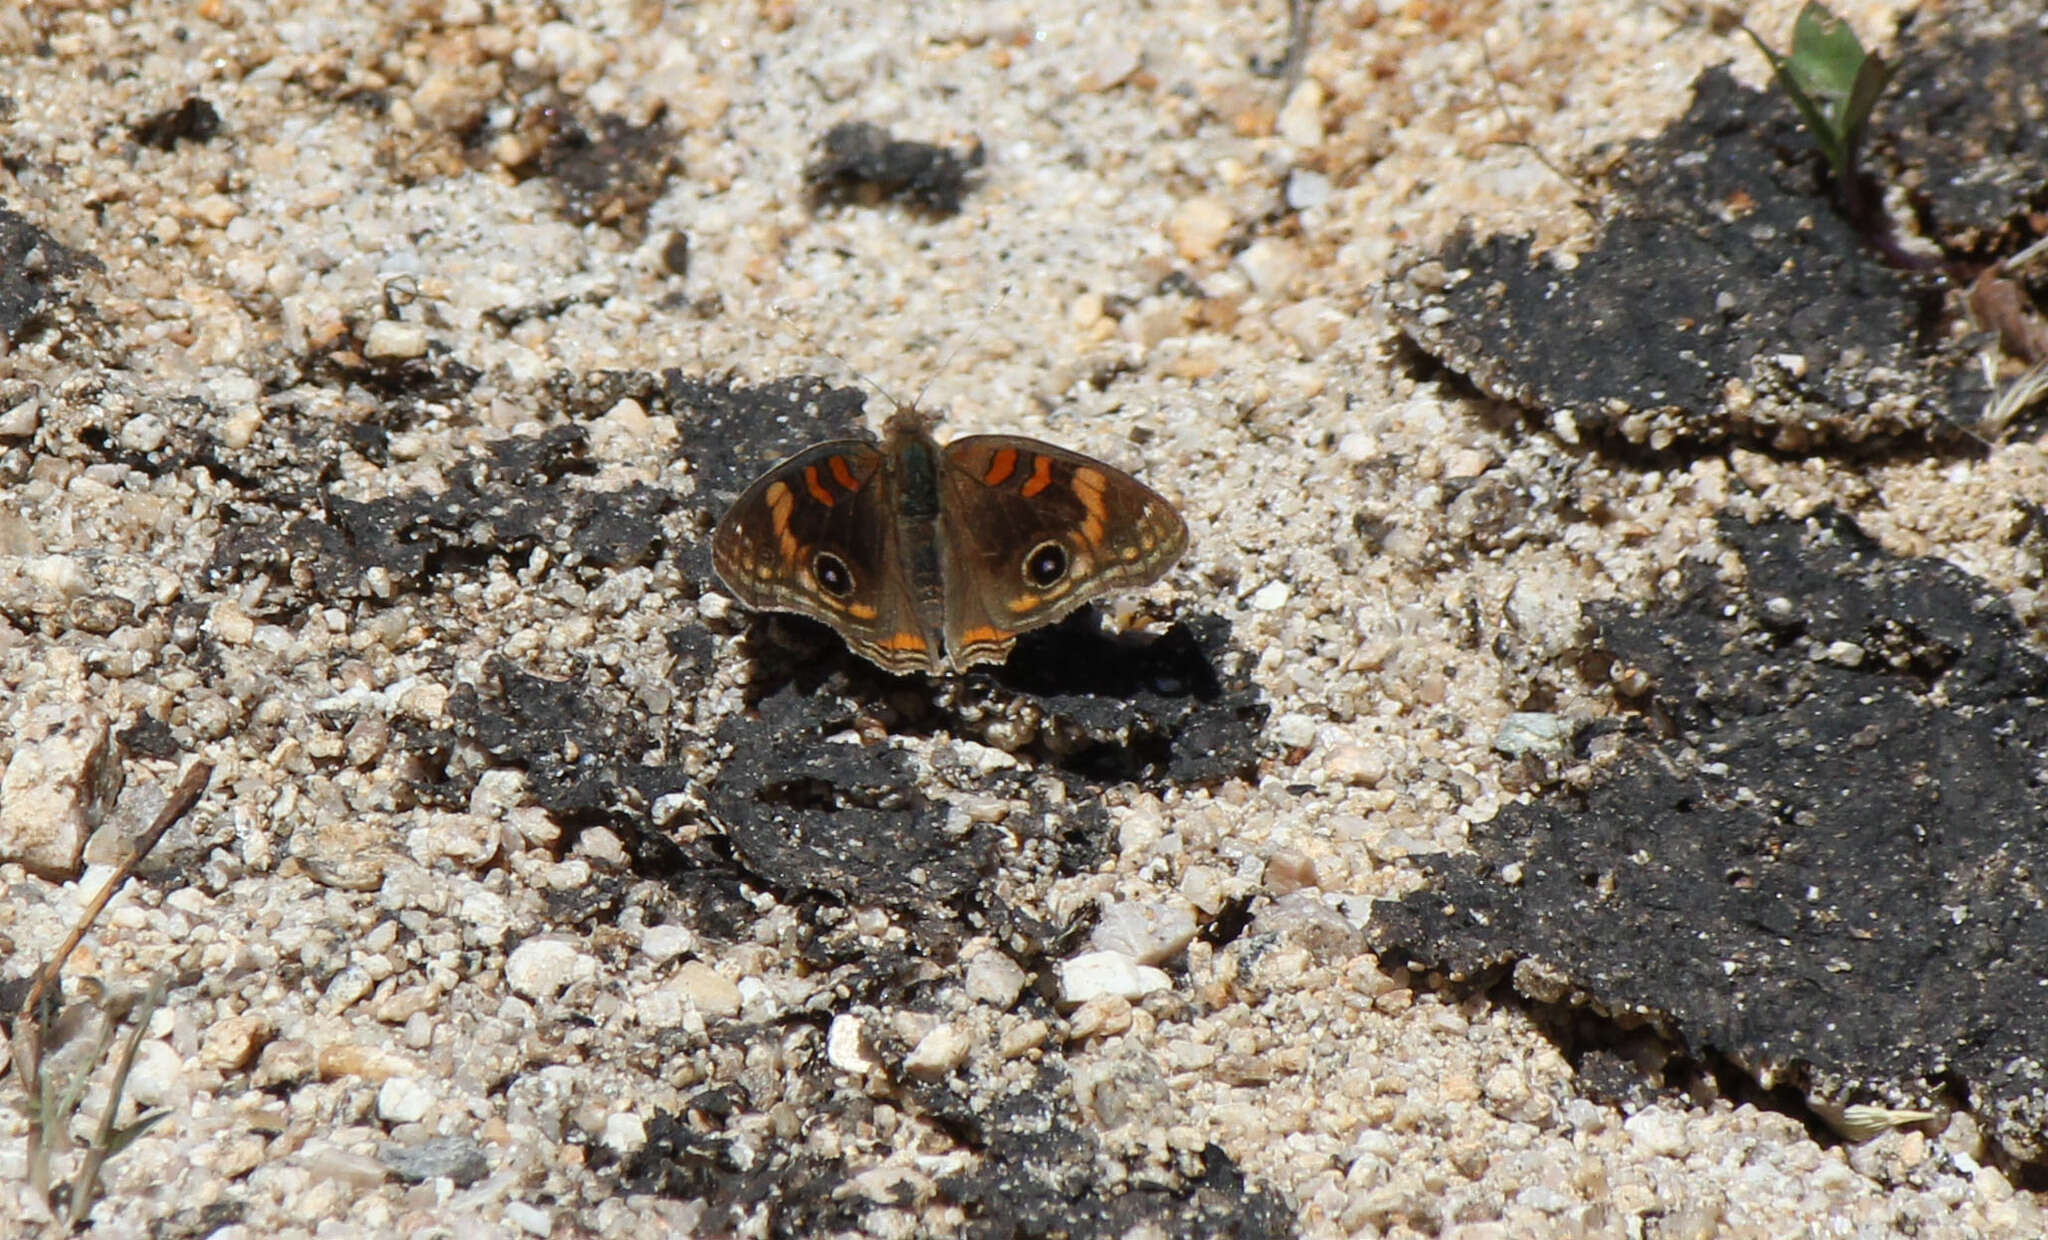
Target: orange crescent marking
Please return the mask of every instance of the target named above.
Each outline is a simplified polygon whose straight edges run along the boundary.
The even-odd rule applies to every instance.
[[[835,505],[834,496],[821,484],[816,466],[805,466],[804,476],[807,489],[810,495],[819,502],[829,508]]]
[[[1035,459],[1031,476],[1021,488],[1021,494],[1028,498],[1036,496],[1050,485],[1052,464],[1051,458],[1040,454]]]
[[[878,613],[878,609],[872,605],[866,604],[849,604],[846,609],[854,618],[864,621],[874,619]]]
[[[963,632],[960,636],[963,644],[969,646],[1002,643],[1015,637],[1015,633],[998,629],[992,626],[982,626]]]
[[[1018,454],[1016,450],[1011,448],[1002,448],[997,451],[982,479],[985,484],[991,487],[1002,485],[1013,473],[1016,466]]]
[[[843,489],[849,492],[857,491],[859,485],[843,457],[835,455],[829,459],[828,465],[834,478]]]
[[[1043,595],[1027,594],[1018,597],[1009,601],[1007,605],[1014,613],[1022,614],[1036,608],[1043,602]]]
[[[766,495],[771,511],[771,520],[774,533],[779,537],[787,536],[788,525],[794,506],[794,497],[783,483],[777,482],[771,485]]]
[[[913,632],[901,632],[886,638],[881,644],[883,648],[891,650],[922,651],[928,648],[925,639]]]

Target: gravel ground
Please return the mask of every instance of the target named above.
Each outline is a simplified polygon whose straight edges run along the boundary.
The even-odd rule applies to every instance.
[[[1493,738],[1520,708],[1600,721],[1622,707],[1574,666],[1582,602],[1655,599],[1716,553],[1715,518],[1845,507],[1890,552],[1949,558],[2042,634],[2048,606],[2008,500],[2048,492],[2039,424],[1974,455],[1795,456],[1737,446],[1648,466],[1566,442],[1397,351],[1382,286],[1463,226],[1570,254],[1592,231],[1570,169],[1681,116],[1706,66],[1764,82],[1748,41],[1679,6],[1323,2],[1296,74],[1253,71],[1287,50],[1286,5],[630,3],[262,5],[217,0],[0,12],[0,189],[38,305],[0,314],[0,815],[12,814],[0,892],[8,1007],[195,755],[217,765],[211,789],[72,957],[67,973],[122,996],[168,976],[127,1093],[169,1117],[109,1165],[97,1225],[130,1235],[629,1234],[792,1227],[899,1236],[1001,1226],[1009,1198],[959,1179],[1020,1150],[1004,1100],[1041,1100],[1094,1200],[1159,1192],[1257,1235],[2038,1236],[2041,1204],[1999,1169],[1967,1112],[1846,1145],[1705,1075],[1689,1089],[1598,1102],[1522,1001],[1385,969],[1361,944],[1371,902],[1417,888],[1416,854],[1457,850],[1524,788]],[[1001,836],[977,911],[831,900],[742,878],[694,887],[662,877],[632,830],[536,794],[540,764],[496,759],[464,705],[517,673],[584,687],[673,769],[716,772],[760,677],[743,621],[690,564],[718,494],[686,412],[591,376],[673,370],[740,388],[852,371],[944,415],[942,435],[1015,430],[1106,458],[1179,500],[1192,536],[1181,567],[1115,615],[1140,627],[1195,614],[1227,620],[1227,656],[1268,705],[1257,762],[1218,779],[1135,779],[1079,794],[999,727],[956,736],[910,686],[833,737],[890,746],[927,788],[951,770],[1015,775],[1002,794],[957,795],[953,817]],[[665,554],[608,565],[564,526],[527,537],[465,509],[463,548],[396,569],[284,554],[269,571],[236,535],[422,496],[484,495],[518,470],[495,452],[578,426],[573,469],[535,468],[585,523],[645,496]],[[862,189],[821,201],[805,182],[827,129],[851,120],[954,153],[967,173],[958,211]],[[694,864],[721,838],[699,787],[650,796],[640,818]],[[0,1107],[0,1233],[47,1214],[27,1185],[23,1116]],[[1515,537],[1476,537],[1470,499],[1489,487],[1546,498]],[[722,1151],[699,1180],[653,1174],[688,1129]],[[1103,847],[1079,863],[1041,828],[1087,812]],[[1107,1212],[1081,1234],[1175,1234],[1162,1216]],[[1887,41],[1905,4],[1840,6],[1868,40]],[[1018,948],[1024,920],[1086,932]],[[1749,9],[1760,31],[1789,29],[1794,3]]]

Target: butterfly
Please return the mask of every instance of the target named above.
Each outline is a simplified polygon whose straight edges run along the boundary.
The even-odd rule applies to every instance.
[[[854,651],[891,674],[938,673],[1006,661],[1019,633],[1054,623],[1086,603],[1113,591],[1143,587],[1159,579],[1186,550],[1187,526],[1172,504],[1133,477],[1096,459],[1039,441],[1011,435],[977,435],[938,444],[924,414],[904,408],[888,419],[881,441],[837,440],[815,444],[769,469],[725,512],[712,537],[713,567],[727,590],[747,608],[805,615],[833,627]]]

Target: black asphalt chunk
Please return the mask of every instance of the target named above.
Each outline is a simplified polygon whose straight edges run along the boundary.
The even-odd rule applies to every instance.
[[[732,1120],[744,1113],[729,1095],[717,1099],[718,1109],[692,1106],[689,1119],[658,1110],[647,1123],[648,1142],[618,1167],[627,1190],[706,1202],[705,1230],[728,1231],[747,1219],[772,1237],[871,1234],[883,1212],[957,1207],[967,1218],[958,1234],[978,1240],[1060,1236],[1075,1240],[1116,1240],[1133,1235],[1261,1240],[1295,1235],[1293,1210],[1279,1195],[1248,1179],[1218,1146],[1173,1156],[1164,1166],[1128,1164],[1107,1152],[1082,1114],[1063,1072],[1047,1065],[1005,1095],[981,1102],[954,1093],[942,1103],[946,1113],[932,1116],[973,1156],[969,1167],[932,1179],[918,1174],[886,1179],[877,1168],[809,1152],[801,1142],[761,1141]],[[874,1104],[844,1090],[820,1102],[853,1131]],[[925,1114],[914,1089],[896,1097],[900,1105]]]
[[[2038,211],[2048,199],[2048,14],[2041,0],[1970,0],[1944,6],[1937,20],[1910,12],[1898,46],[1888,57],[1897,74],[1872,115],[1873,170],[1909,189],[1919,215],[1946,248],[1984,260],[2007,256],[2040,234]]]
[[[344,337],[340,348],[313,356],[305,365],[309,381],[327,387],[359,387],[383,400],[381,428],[389,430],[414,421],[424,406],[450,404],[465,401],[482,376],[481,371],[458,360],[438,341],[429,340],[426,354],[406,359],[366,359],[361,353],[362,339]]]
[[[1204,785],[1247,774],[1259,759],[1262,728],[1270,709],[1249,676],[1250,658],[1230,644],[1230,622],[1209,613],[1195,613],[1156,638],[1105,636],[1091,610],[1085,609],[1061,624],[1024,635],[1008,662],[990,673],[997,686],[1031,703],[1043,716],[1039,744],[1046,757],[1068,771],[1102,780],[1163,778],[1178,785]]]
[[[481,686],[459,686],[449,703],[459,731],[497,764],[524,769],[533,801],[568,822],[643,821],[647,806],[659,796],[690,787],[690,776],[680,767],[642,760],[661,750],[643,715],[609,705],[580,680],[559,680],[533,675],[503,659],[492,659]]]
[[[1846,447],[1876,439],[1936,435],[1976,420],[1986,394],[1973,347],[1942,327],[1945,287],[1937,275],[1888,268],[1856,235],[1824,191],[1816,158],[1790,104],[1777,95],[1749,90],[1718,67],[1701,75],[1690,112],[1656,139],[1631,145],[1615,175],[1619,190],[1596,245],[1567,266],[1553,254],[1532,262],[1529,237],[1453,238],[1442,253],[1411,268],[1394,298],[1394,319],[1411,342],[1489,394],[1533,410],[1567,440],[1610,440],[1636,447],[1704,449],[1728,441],[1761,443],[1783,451]]]
[[[717,734],[719,746],[732,754],[704,793],[711,818],[725,832],[739,861],[771,887],[784,892],[823,891],[850,903],[915,908],[949,904],[977,889],[996,862],[997,833],[982,824],[966,824],[958,835],[948,832],[946,807],[920,793],[917,767],[904,751],[878,743],[849,743],[836,739],[854,728],[859,713],[850,701],[831,693],[788,685],[760,702],[755,713],[728,718]]]
[[[222,119],[211,103],[197,95],[188,97],[179,104],[156,113],[134,124],[130,130],[136,141],[142,145],[168,152],[181,140],[203,145],[219,133]]]
[[[899,198],[926,212],[943,216],[957,213],[970,186],[971,174],[982,164],[983,152],[978,142],[965,157],[937,144],[893,139],[885,128],[867,122],[851,121],[832,126],[819,142],[820,156],[804,172],[813,206],[851,203],[871,205],[885,199]]]
[[[691,501],[713,522],[759,475],[778,462],[818,442],[837,439],[873,439],[864,419],[866,392],[854,387],[834,387],[819,379],[803,377],[752,388],[738,386],[728,380],[688,376],[676,369],[662,375],[661,403],[683,427],[683,453],[690,461],[697,486]],[[680,559],[681,571],[707,589],[715,583],[707,537],[683,546]]]
[[[1368,937],[1388,960],[1469,978],[1509,964],[1518,989],[1539,1000],[1609,1015],[1643,1013],[1695,1055],[1717,1056],[1825,1105],[1968,1106],[2013,1159],[2036,1163],[2048,1149],[2048,1024],[2040,1020],[2048,927],[2039,881],[2048,863],[2048,659],[1985,584],[1945,561],[1891,557],[1844,518],[1826,513],[1808,521],[1724,522],[1722,536],[1747,574],[1740,589],[1699,573],[1683,596],[1652,609],[1589,605],[1602,649],[1648,676],[1644,715],[1663,729],[1608,766],[1590,791],[1508,808],[1472,837],[1477,856],[1429,858],[1433,888],[1375,908]]]
[[[865,420],[866,391],[855,386],[835,387],[820,378],[800,377],[747,389],[727,380],[689,376],[674,369],[663,373],[663,399],[684,428],[685,449],[698,481],[697,500],[719,514],[768,467],[818,442],[839,439],[875,439]]]
[[[361,502],[325,495],[319,513],[284,519],[266,510],[231,528],[217,543],[207,572],[217,583],[269,572],[279,573],[280,605],[288,602],[289,587],[299,587],[322,601],[364,597],[371,589],[364,574],[380,568],[395,588],[412,589],[498,561],[521,562],[537,547],[578,566],[609,569],[648,561],[664,553],[663,516],[680,502],[666,491],[643,484],[601,492],[561,484],[562,477],[588,472],[583,431],[569,426],[535,439],[505,440],[447,472],[445,489],[434,495],[420,490]]]
[[[643,229],[647,210],[663,194],[669,181],[682,170],[677,140],[659,116],[642,126],[615,115],[601,115],[588,128],[565,105],[540,109],[531,136],[543,137],[534,170],[556,182],[562,217],[576,224],[597,223],[637,236]]]
[[[9,209],[0,198],[0,336],[10,343],[22,342],[48,312],[60,294],[60,284],[89,270],[101,270],[101,263],[92,256],[69,249],[49,236],[27,217]]]

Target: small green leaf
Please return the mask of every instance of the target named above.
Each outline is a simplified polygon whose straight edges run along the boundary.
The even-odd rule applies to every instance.
[[[1882,58],[1866,51],[1851,26],[1815,0],[1809,0],[1795,20],[1791,55],[1781,56],[1752,31],[1745,30],[1772,65],[1775,75],[1838,179],[1849,177],[1874,104],[1892,75]]]
[[[172,1113],[161,1109],[146,1113],[124,1126],[113,1131],[106,1142],[105,1157],[110,1159],[124,1150],[134,1141]]]
[[[1865,50],[1847,20],[1835,17],[1822,3],[1808,2],[1796,18],[1788,69],[1811,97],[1835,103],[1848,97],[1866,55]]]

